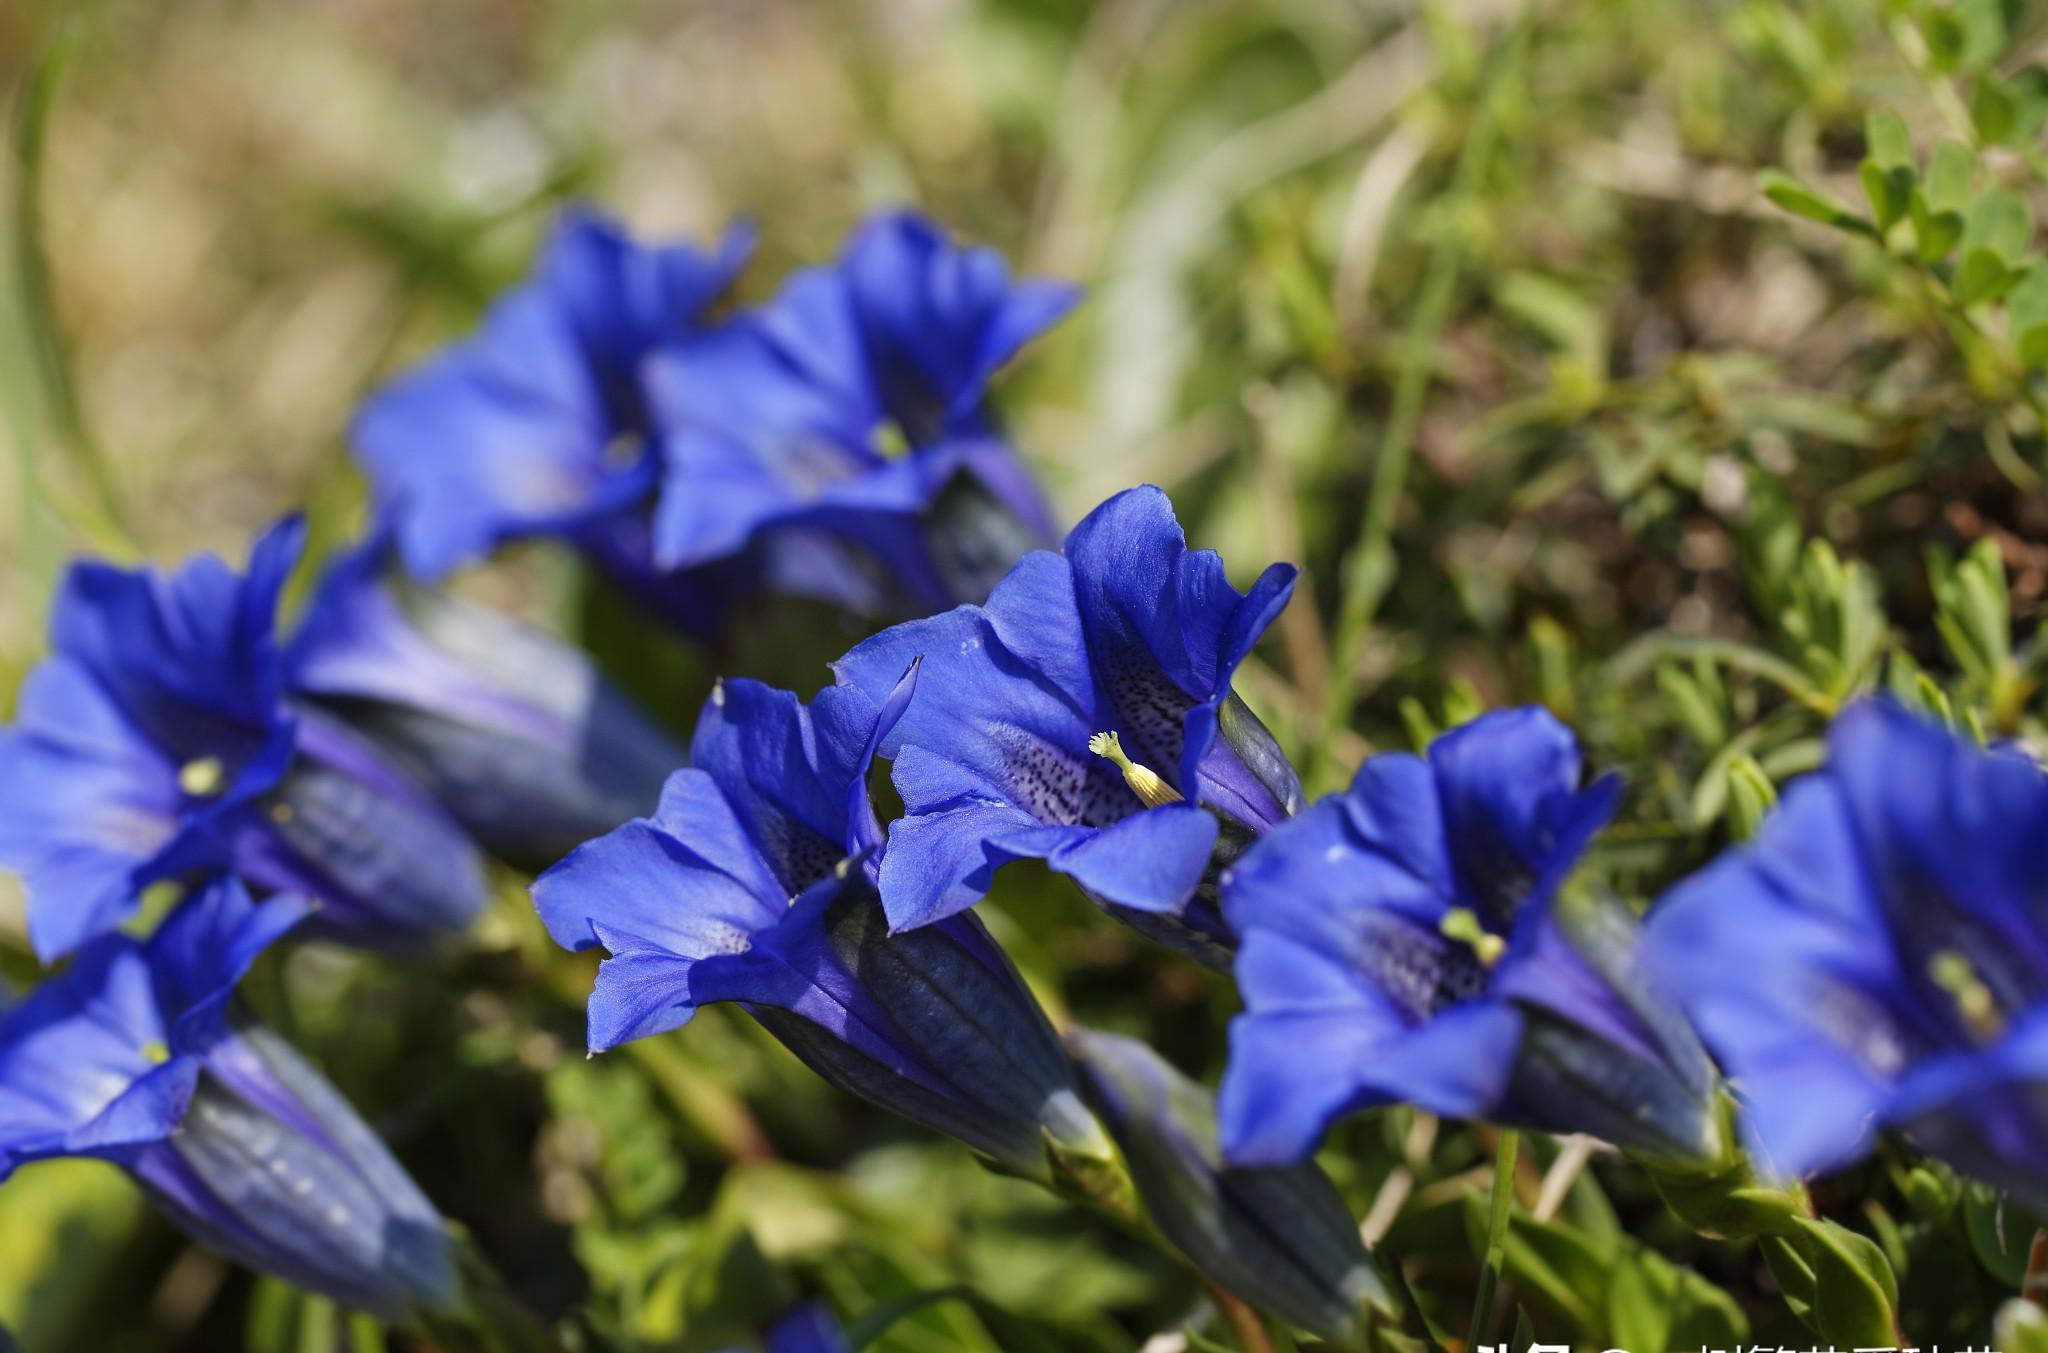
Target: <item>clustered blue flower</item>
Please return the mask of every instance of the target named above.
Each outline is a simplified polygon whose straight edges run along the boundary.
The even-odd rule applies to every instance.
[[[1075,302],[1071,287],[1012,280],[999,254],[954,244],[930,223],[906,212],[876,217],[859,230],[836,265],[801,272],[768,304],[715,320],[707,312],[745,262],[750,238],[737,229],[711,254],[686,245],[641,246],[605,218],[579,211],[563,219],[530,281],[501,299],[474,338],[430,360],[372,397],[357,422],[354,443],[411,571],[429,581],[511,539],[554,536],[572,543],[651,609],[700,635],[713,632],[736,599],[761,590],[815,597],[866,613],[916,613],[982,597],[1022,551],[1052,536],[1050,511],[989,410],[986,387],[995,371]]]
[[[639,244],[596,214],[573,212],[479,332],[376,394],[355,428],[378,508],[366,538],[331,559],[291,625],[278,612],[306,532],[290,518],[257,540],[244,573],[204,555],[169,573],[78,562],[51,607],[51,644],[0,739],[0,861],[26,878],[35,951],[70,965],[0,1016],[0,1175],[52,1155],[96,1156],[122,1166],[191,1234],[238,1260],[393,1320],[462,1305],[455,1252],[435,1208],[320,1074],[233,1004],[234,985],[290,930],[390,949],[460,933],[485,903],[485,855],[539,872],[532,901],[561,947],[604,951],[587,1007],[591,1052],[682,1028],[704,1004],[739,1006],[828,1082],[962,1142],[993,1164],[1114,1210],[1103,1177],[1123,1167],[1153,1226],[1208,1280],[1338,1342],[1393,1301],[1314,1153],[1340,1118],[1386,1104],[1608,1141],[1665,1170],[1723,1166],[1728,1095],[1767,1171],[1799,1177],[1854,1161],[1887,1129],[2006,1189],[2048,1206],[2048,774],[2014,748],[1985,749],[1892,703],[1863,702],[1835,720],[1824,767],[1796,783],[1754,844],[1721,857],[1638,917],[1579,870],[1622,800],[1617,777],[1587,778],[1575,735],[1543,709],[1496,710],[1440,736],[1422,753],[1371,756],[1346,790],[1310,804],[1279,743],[1233,689],[1236,673],[1291,598],[1296,570],[1275,563],[1239,592],[1216,553],[1190,549],[1165,493],[1142,485],[1095,507],[1054,551],[1052,518],[989,404],[991,377],[1076,299],[904,213],[867,222],[833,265],[800,272],[762,306],[715,313],[749,249],[744,230],[712,250]],[[685,753],[570,645],[446,594],[436,581],[510,540],[561,537],[660,615],[707,636],[743,595],[801,594],[896,622],[848,651],[814,700],[737,677],[715,688]],[[1234,977],[1244,1002],[1216,1098],[1128,1038],[1055,1026],[974,909],[1005,864],[1035,858],[1136,930]],[[829,1313],[804,1307],[769,1334],[772,1349],[843,1348]],[[885,824],[869,790],[883,759],[904,810]],[[145,913],[164,917],[145,940],[120,929]]]

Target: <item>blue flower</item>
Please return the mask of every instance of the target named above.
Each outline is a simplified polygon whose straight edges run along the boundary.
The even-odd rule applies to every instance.
[[[1541,709],[1489,714],[1434,741],[1426,757],[1384,754],[1366,762],[1345,794],[1324,799],[1253,846],[1224,876],[1223,909],[1243,938],[1234,969],[1247,1011],[1232,1023],[1230,1057],[1220,1096],[1223,1145],[1232,1161],[1268,1165],[1305,1158],[1334,1119],[1355,1110],[1403,1099],[1440,1114],[1561,1132],[1585,1132],[1665,1159],[1693,1160],[1718,1151],[1712,1070],[1685,1023],[1640,979],[1635,920],[1616,898],[1559,893],[1560,887],[1616,805],[1619,785],[1611,776],[1581,790],[1580,755],[1571,733]]]
[[[1748,1133],[1770,1168],[1801,1176],[1843,1164],[1868,1151],[1879,1129],[1904,1129],[1931,1152],[2042,1205],[2048,1199],[2048,894],[2048,776],[2016,751],[1987,752],[1888,703],[1868,702],[1844,712],[1830,729],[1826,766],[1794,783],[1751,847],[1727,855],[1682,884],[1653,909],[1646,929],[1653,972],[1681,999],[1742,1096]]]
[[[766,1353],[851,1353],[851,1349],[838,1323],[828,1309],[821,1304],[811,1303],[798,1308],[786,1315],[771,1327],[766,1338]]]
[[[1066,285],[1012,281],[999,254],[954,246],[931,222],[907,213],[874,217],[855,234],[836,266],[799,272],[772,302],[688,343],[672,345],[650,363],[648,377],[663,438],[664,482],[655,525],[656,558],[670,567],[696,567],[727,559],[761,540],[807,540],[815,550],[840,541],[866,552],[870,564],[785,570],[780,586],[866,609],[917,614],[982,597],[1024,551],[1052,540],[1052,520],[1027,471],[997,430],[987,405],[987,387],[994,372],[1073,304],[1078,293]]]
[[[213,555],[198,555],[169,576],[86,561],[71,567],[52,608],[52,655],[31,672],[20,695],[17,723],[0,731],[0,861],[27,879],[30,940],[46,960],[70,952],[131,914],[149,884],[223,868],[266,888],[303,893],[322,901],[318,928],[361,942],[395,944],[465,925],[484,901],[480,865],[471,841],[415,786],[332,716],[287,707],[273,623],[278,596],[301,547],[303,525],[290,519],[258,540],[245,579]]]
[[[749,233],[736,229],[713,251],[639,244],[614,223],[586,210],[565,212],[529,281],[496,303],[475,338],[451,348],[390,383],[364,406],[352,433],[358,456],[374,484],[379,507],[396,522],[399,551],[413,574],[431,580],[513,538],[564,535],[583,547],[629,590],[695,629],[709,624],[716,608],[697,583],[654,567],[647,517],[660,471],[640,369],[649,352],[692,334],[706,307],[724,291],[750,251]]]
[[[902,939],[888,937],[871,881],[883,835],[867,796],[866,775],[875,746],[909,698],[916,675],[903,674],[879,704],[852,689],[828,689],[807,709],[790,694],[748,681],[726,681],[706,707],[692,745],[692,766],[672,776],[657,812],[582,847],[536,882],[534,900],[552,936],[569,949],[607,949],[588,1008],[592,1051],[680,1027],[706,1002],[737,1001],[826,1080],[960,1140],[1015,1172],[1046,1178],[1048,1148],[1096,1149],[1100,1131],[1079,1103],[1067,1061],[1043,1014],[1000,949],[979,924],[967,916]]]
[[[450,1245],[437,1211],[330,1084],[272,1034],[243,1020],[232,1008],[233,987],[261,951],[307,913],[307,904],[286,897],[255,905],[239,884],[220,881],[174,912],[146,945],[116,934],[87,945],[69,968],[0,1017],[0,1181],[22,1164],[64,1155],[107,1159],[132,1175],[167,1216],[195,1239],[240,1263],[389,1319],[452,1306],[460,1295]]]
[[[669,772],[684,763],[687,753],[659,730],[577,648],[441,592],[388,576],[388,543],[382,533],[333,561],[287,650],[287,682],[295,695],[315,701],[373,741],[492,852],[524,868],[541,869],[561,858],[577,845],[653,808]]]
[[[1366,1321],[1368,1306],[1391,1312],[1391,1298],[1350,1214],[1329,1178],[1312,1162],[1270,1168],[1228,1167],[1219,1148],[1215,1107],[1209,1095],[1136,1040],[1083,1030],[1069,1036],[1088,1095],[1124,1153],[1148,1217],[1202,1275],[1236,1295],[1324,1338],[1352,1347]]]
[[[1213,964],[1225,964],[1231,939],[1210,901],[1197,897],[1221,834],[1228,849],[1284,819],[1299,802],[1299,782],[1265,730],[1231,693],[1232,674],[1290,597],[1295,569],[1273,564],[1244,595],[1232,588],[1214,551],[1189,551],[1164,492],[1149,486],[1121,493],[1101,505],[1068,536],[1063,556],[1034,551],[995,590],[986,603],[892,628],[853,649],[834,666],[840,682],[878,698],[908,662],[923,657],[919,695],[882,745],[907,814],[893,826],[879,881],[890,923],[900,931],[928,924],[971,907],[990,888],[994,869],[1015,858],[1042,858],[1116,913]]]

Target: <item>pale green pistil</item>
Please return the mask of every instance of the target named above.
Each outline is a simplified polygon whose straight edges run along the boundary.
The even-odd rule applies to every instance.
[[[187,762],[178,771],[177,782],[181,791],[189,797],[205,798],[217,795],[225,786],[225,766],[218,757],[206,756]]]
[[[1490,968],[1497,964],[1507,948],[1503,938],[1485,929],[1475,913],[1465,908],[1451,908],[1441,919],[1438,927],[1441,934],[1452,940],[1469,946],[1483,967]]]
[[[1091,737],[1088,745],[1091,752],[1110,761],[1119,768],[1127,785],[1146,807],[1154,808],[1184,801],[1183,796],[1154,771],[1129,759],[1121,746],[1118,734],[1113,731],[1098,733]]]
[[[877,424],[870,435],[870,446],[879,456],[892,459],[908,454],[912,447],[908,436],[901,424],[891,418]]]
[[[1928,975],[1933,984],[1951,997],[1965,1025],[1979,1038],[1987,1041],[1996,1037],[2003,1031],[2003,1023],[1995,997],[1966,956],[1954,950],[1941,950],[1929,960]]]

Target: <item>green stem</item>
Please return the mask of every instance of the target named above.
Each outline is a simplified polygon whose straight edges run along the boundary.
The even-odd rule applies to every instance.
[[[420,1330],[449,1353],[564,1353],[563,1342],[506,1287],[503,1280],[466,1235],[458,1233],[452,1237],[465,1298],[461,1310],[424,1313],[419,1317]]]
[[[124,541],[133,539],[109,463],[88,431],[72,377],[69,355],[58,327],[42,227],[42,165],[49,124],[58,89],[79,45],[76,21],[59,22],[31,69],[19,96],[13,130],[13,148],[16,159],[16,188],[12,205],[17,283],[22,313],[52,419],[60,435],[69,446],[105,520]]]
[[[1204,1276],[1202,1282],[1217,1310],[1220,1323],[1230,1331],[1234,1340],[1245,1353],[1275,1353],[1274,1347],[1264,1323],[1253,1308]]]
[[[1484,78],[1456,166],[1449,198],[1443,205],[1446,222],[1426,265],[1417,302],[1402,342],[1391,408],[1377,449],[1360,538],[1348,557],[1339,609],[1330,682],[1310,766],[1310,781],[1319,783],[1326,773],[1338,730],[1348,727],[1353,714],[1361,649],[1375,613],[1396,573],[1391,538],[1422,409],[1429,389],[1438,341],[1450,315],[1465,257],[1467,241],[1463,223],[1466,205],[1477,193],[1500,133],[1499,92],[1520,69],[1530,23],[1527,10],[1517,17]]]
[[[1486,1245],[1466,1344],[1467,1350],[1476,1348],[1491,1325],[1495,1292],[1504,1262],[1504,1250],[1513,1200],[1514,1180],[1518,1157],[1519,1132],[1505,1129],[1500,1135],[1493,1183]]]

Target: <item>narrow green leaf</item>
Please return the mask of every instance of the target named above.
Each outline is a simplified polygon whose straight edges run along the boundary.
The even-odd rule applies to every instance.
[[[1727,770],[1729,799],[1728,817],[1731,837],[1737,841],[1747,841],[1753,838],[1778,800],[1775,786],[1756,759],[1746,753],[1731,759]]]
[[[973,1289],[963,1284],[949,1286],[912,1293],[872,1308],[846,1329],[847,1343],[855,1350],[864,1349],[878,1338],[892,1325],[917,1311],[946,1300],[957,1299],[972,1303]]]
[[[1776,170],[1766,170],[1759,180],[1764,196],[1787,212],[1848,232],[1874,236],[1877,232],[1871,223],[1840,202]]]
[[[1502,1267],[1513,1202],[1514,1177],[1518,1159],[1519,1135],[1515,1130],[1504,1130],[1500,1135],[1482,1265],[1466,1347],[1476,1349],[1492,1325],[1493,1298]]]

